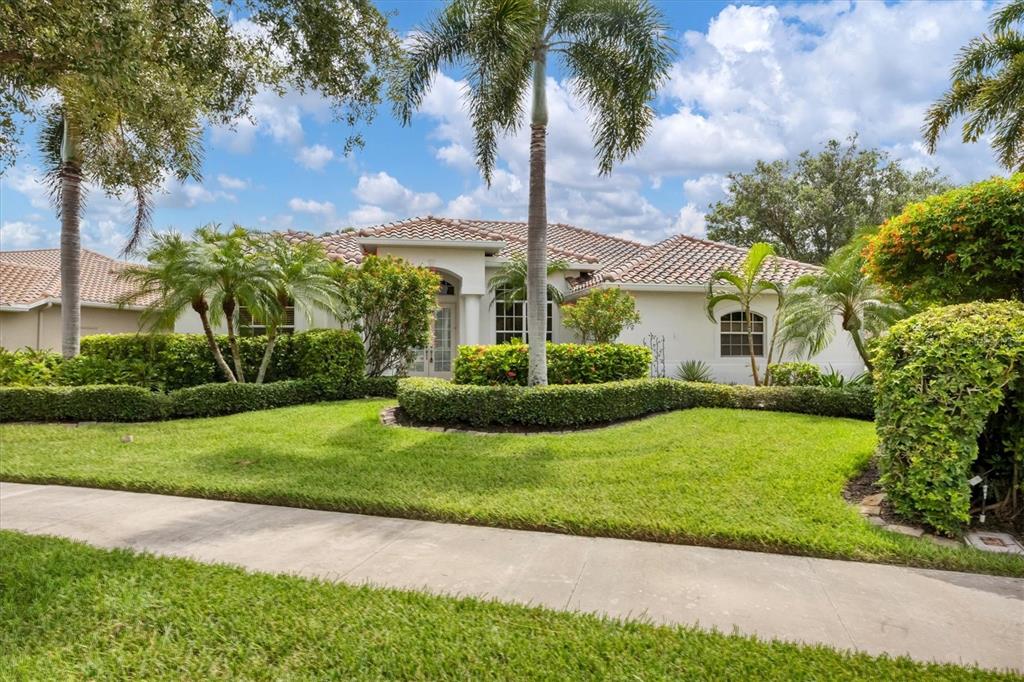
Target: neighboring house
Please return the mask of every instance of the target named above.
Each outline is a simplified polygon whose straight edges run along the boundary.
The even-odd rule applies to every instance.
[[[61,351],[61,308],[60,249],[40,249],[23,251],[0,251],[0,347],[11,350],[27,347]],[[121,309],[116,301],[131,288],[116,277],[124,263],[83,248],[81,260],[81,335],[139,331],[139,316],[142,304]]]
[[[548,230],[548,259],[566,261],[568,269],[549,278],[571,300],[599,287],[620,287],[635,296],[642,322],[618,340],[629,343],[642,343],[647,339],[664,340],[664,366],[669,377],[680,362],[693,359],[706,362],[720,382],[751,382],[744,321],[736,306],[720,305],[714,323],[705,314],[706,283],[715,270],[739,265],[747,250],[680,234],[651,246],[562,224],[551,224]],[[356,231],[340,232],[319,236],[303,232],[285,233],[292,241],[319,241],[332,258],[356,265],[366,254],[393,255],[437,271],[443,279],[437,300],[432,347],[418,352],[411,370],[413,374],[449,377],[457,344],[491,344],[526,338],[525,303],[506,304],[488,294],[488,280],[514,255],[526,255],[527,224],[521,222],[461,220],[427,216]],[[847,335],[838,333],[834,342],[813,360],[851,375],[863,372],[863,365]],[[775,298],[767,295],[755,308],[755,347],[763,357],[774,320]],[[776,257],[771,278],[784,284],[816,268],[806,264]],[[547,338],[557,342],[574,341],[572,332],[562,327],[558,307],[549,304]],[[196,316],[185,315],[177,330],[200,332]],[[313,326],[334,326],[330,319],[313,320]],[[299,315],[294,328],[310,326]]]

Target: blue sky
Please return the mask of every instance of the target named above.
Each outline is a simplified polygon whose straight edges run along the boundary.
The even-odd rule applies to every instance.
[[[962,145],[954,132],[946,136],[934,157],[923,152],[919,130],[925,108],[946,88],[949,68],[959,47],[983,30],[992,6],[979,2],[737,4],[659,1],[677,48],[673,71],[655,101],[658,117],[645,148],[608,177],[597,176],[585,112],[571,97],[557,65],[549,75],[549,218],[652,243],[676,232],[703,234],[703,212],[724,194],[727,173],[748,170],[757,159],[791,158],[830,139],[857,133],[862,144],[881,147],[910,167],[937,166],[955,182],[973,181],[999,172],[987,144]],[[206,222],[239,223],[257,229],[301,229],[319,232],[428,214],[462,217],[526,218],[526,132],[502,142],[495,183],[486,189],[471,159],[472,138],[460,97],[459,73],[441,75],[411,126],[402,128],[385,107],[362,131],[367,144],[346,157],[341,152],[349,130],[331,119],[325,103],[315,96],[259,94],[256,103],[257,124],[240,122],[235,130],[207,128],[202,183],[169,183],[157,200],[154,227],[190,230]],[[23,139],[24,154],[0,179],[0,250],[57,246],[59,223],[46,201],[33,151],[35,130],[29,126]],[[132,211],[122,201],[91,192],[83,224],[83,244],[112,255],[122,247]],[[427,1],[394,0],[377,4],[393,14],[392,25],[403,35],[422,23],[438,5]]]

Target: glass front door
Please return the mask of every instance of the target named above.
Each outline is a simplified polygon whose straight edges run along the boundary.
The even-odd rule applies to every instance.
[[[414,354],[410,370],[412,374],[431,376],[449,377],[452,369],[454,342],[454,303],[440,303],[434,314],[432,326],[432,344],[429,348],[417,349]]]

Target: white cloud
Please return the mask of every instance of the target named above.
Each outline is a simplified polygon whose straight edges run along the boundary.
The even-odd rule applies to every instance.
[[[427,214],[439,208],[443,203],[440,197],[432,192],[415,192],[404,186],[394,177],[383,171],[375,174],[362,174],[353,190],[354,196],[361,202],[360,206],[349,213],[348,219],[352,224],[362,226],[389,221],[400,215],[410,216]]]
[[[267,137],[276,142],[295,146],[301,144],[304,136],[303,117],[310,116],[319,121],[329,120],[330,106],[327,100],[313,92],[302,93],[289,89],[282,97],[270,90],[262,90],[254,96],[249,116],[239,118],[228,125],[219,125],[211,127],[212,139],[215,145],[226,148],[235,153],[246,153],[252,151],[257,135]]]
[[[43,233],[40,225],[25,221],[4,221],[0,227],[0,250],[18,250],[40,245]]]
[[[704,236],[706,229],[705,214],[701,211],[692,203],[688,203],[680,209],[673,227],[673,231],[693,236]]]
[[[335,210],[334,204],[328,201],[320,202],[313,200],[300,198],[296,197],[289,200],[289,208],[293,211],[300,213],[305,213],[323,216],[329,216],[334,214]]]
[[[334,151],[323,145],[317,144],[312,146],[305,146],[300,148],[295,157],[296,161],[301,165],[309,169],[316,170],[322,170],[326,164],[335,158]]]
[[[234,177],[224,174],[218,174],[217,180],[221,187],[227,190],[231,190],[238,191],[247,189],[251,183],[248,180]]]

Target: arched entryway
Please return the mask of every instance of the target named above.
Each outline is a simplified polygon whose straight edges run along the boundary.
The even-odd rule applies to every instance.
[[[459,336],[459,299],[461,279],[452,273],[435,269],[441,280],[436,297],[437,303],[432,324],[430,346],[415,350],[409,369],[409,374],[417,376],[435,376],[443,378],[450,378]]]

